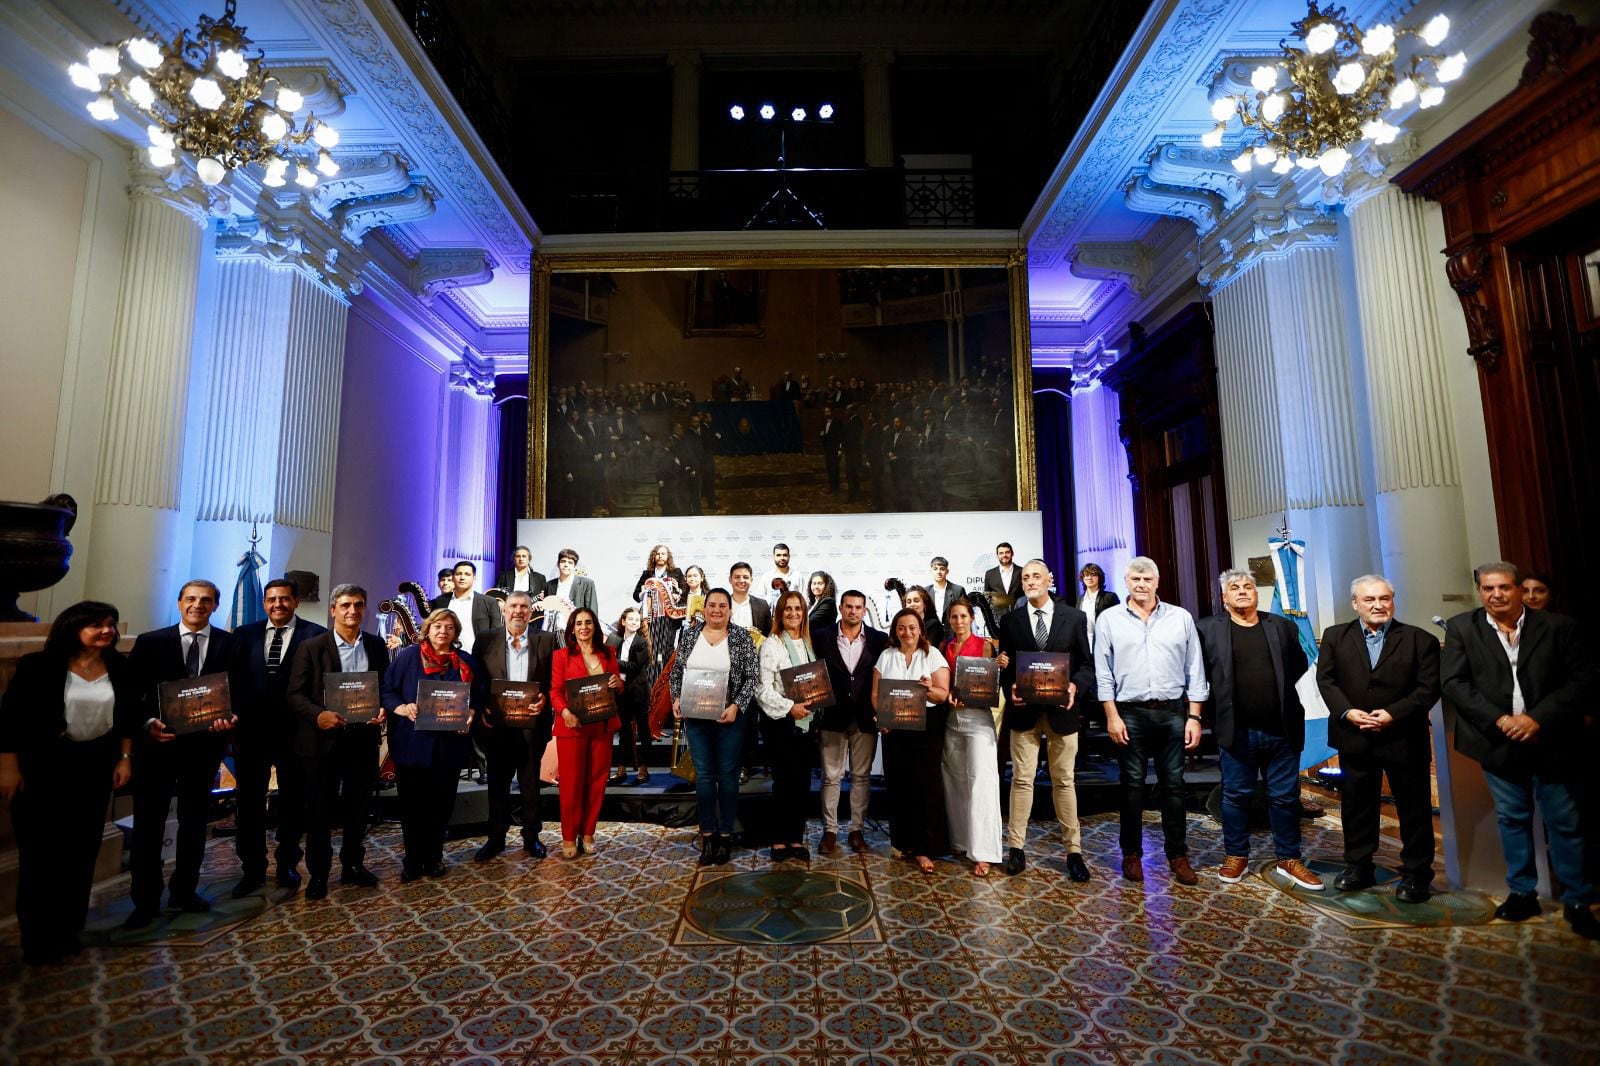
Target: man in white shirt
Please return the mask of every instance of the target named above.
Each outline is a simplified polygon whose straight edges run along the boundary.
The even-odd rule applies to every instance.
[[[778,597],[784,591],[801,591],[800,576],[790,569],[790,549],[785,543],[778,543],[773,547],[772,556],[774,568],[763,576],[760,589],[763,598],[771,605],[775,605]],[[784,584],[781,589],[773,587],[775,581],[780,581]]]
[[[985,572],[984,592],[990,594],[996,614],[1002,613],[1022,598],[1021,573],[1013,564],[1014,554],[1012,546],[1005,541],[996,545],[997,566]]]
[[[535,607],[543,607],[548,618],[554,610],[559,614],[562,628],[564,627],[567,603],[573,608],[587,608],[598,615],[598,601],[596,588],[592,579],[577,573],[579,556],[573,548],[562,548],[558,554],[557,578],[547,581],[544,591],[544,597],[554,597],[563,602],[559,605],[536,602]]]
[[[932,601],[930,605],[934,615],[943,623],[948,624],[948,613],[950,605],[964,594],[965,589],[948,582],[949,563],[945,557],[935,556],[929,564],[933,579],[928,588]]]
[[[749,563],[740,560],[730,568],[729,579],[731,589],[732,610],[729,624],[755,630],[764,636],[771,631],[771,609],[766,600],[749,595],[752,582],[752,569]]]
[[[501,572],[495,586],[504,589],[508,592],[517,591],[527,592],[533,598],[540,597],[547,582],[545,575],[531,569],[531,549],[523,545],[519,545],[514,550],[512,558],[513,565],[511,569]]]
[[[500,609],[493,599],[473,590],[476,576],[476,565],[467,559],[456,562],[452,572],[452,591],[435,598],[429,605],[431,609],[449,608],[462,625],[459,641],[462,648],[470,648],[477,634],[485,633],[497,627],[501,621]]]

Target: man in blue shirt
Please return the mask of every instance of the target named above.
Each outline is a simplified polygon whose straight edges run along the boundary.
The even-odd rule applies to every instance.
[[[1135,556],[1126,566],[1127,603],[1113,607],[1097,621],[1094,648],[1098,691],[1106,714],[1108,735],[1120,748],[1122,870],[1127,881],[1142,882],[1142,823],[1147,759],[1155,759],[1165,850],[1175,880],[1190,886],[1199,881],[1187,857],[1183,765],[1185,754],[1200,744],[1202,706],[1210,694],[1194,620],[1185,609],[1160,601],[1157,592],[1160,572],[1151,558]]]

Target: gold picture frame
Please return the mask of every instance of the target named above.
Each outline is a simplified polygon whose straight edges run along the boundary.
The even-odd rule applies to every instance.
[[[1006,268],[1009,297],[1016,506],[1020,512],[1038,509],[1032,393],[1031,343],[1026,253],[1013,247],[943,250],[877,250],[783,249],[754,252],[717,250],[623,252],[609,251],[543,251],[531,258],[529,338],[526,518],[546,518],[547,454],[544,446],[549,434],[549,401],[551,277],[557,273],[628,273],[670,271],[913,268]]]

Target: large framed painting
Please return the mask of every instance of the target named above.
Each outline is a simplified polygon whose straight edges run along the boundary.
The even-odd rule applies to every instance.
[[[546,253],[534,257],[530,324],[528,517],[664,516],[1034,509],[1036,501],[1025,263],[1014,249],[950,252],[703,254]]]

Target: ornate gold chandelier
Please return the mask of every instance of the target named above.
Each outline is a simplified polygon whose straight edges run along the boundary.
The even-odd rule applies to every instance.
[[[180,150],[193,158],[196,175],[207,185],[217,185],[232,171],[250,164],[260,164],[265,186],[284,187],[292,164],[295,183],[306,188],[315,187],[318,173],[330,177],[340,170],[329,152],[339,141],[337,130],[308,113],[298,125],[294,116],[305,106],[302,95],[284,85],[262,66],[260,50],[250,55],[252,42],[235,22],[236,0],[228,0],[221,20],[202,15],[194,32],[182,31],[165,46],[143,37],[90,49],[83,63],[73,63],[67,71],[74,84],[96,95],[86,108],[96,120],[111,122],[119,116],[114,95],[128,101],[148,123],[148,158],[154,167],[172,167]]]
[[[1445,98],[1444,85],[1462,76],[1467,60],[1463,52],[1447,56],[1434,52],[1447,36],[1451,25],[1444,14],[1435,15],[1419,29],[1376,24],[1362,32],[1340,7],[1321,8],[1315,0],[1309,0],[1307,16],[1292,25],[1301,47],[1281,41],[1282,55],[1276,62],[1255,67],[1251,78],[1252,92],[1221,96],[1212,102],[1212,116],[1219,124],[1201,138],[1205,147],[1220,147],[1234,117],[1257,136],[1232,163],[1241,174],[1260,164],[1282,175],[1295,168],[1319,169],[1330,178],[1343,172],[1351,160],[1351,148],[1364,139],[1381,145],[1391,143],[1402,130],[1386,118],[1414,103],[1424,109],[1435,107]]]

